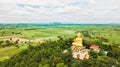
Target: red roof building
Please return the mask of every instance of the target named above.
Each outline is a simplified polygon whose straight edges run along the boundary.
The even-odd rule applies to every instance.
[[[96,50],[100,50],[100,47],[96,45],[91,45],[90,48]]]

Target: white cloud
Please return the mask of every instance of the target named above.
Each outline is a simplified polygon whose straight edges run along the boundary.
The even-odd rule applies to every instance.
[[[38,22],[42,23],[58,21],[63,22],[80,22],[84,23],[91,22],[120,22],[120,1],[118,0],[58,0],[60,1],[56,0],[0,0],[0,21],[5,21],[22,22]]]

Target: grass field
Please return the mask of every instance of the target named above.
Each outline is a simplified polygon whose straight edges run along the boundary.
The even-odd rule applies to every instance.
[[[21,49],[18,49],[18,48],[14,46],[9,46],[11,47],[0,48],[0,61],[2,61],[9,58],[13,55],[21,51]]]
[[[101,25],[86,25],[68,26],[70,25],[63,26],[65,25],[57,26],[36,26],[32,25],[24,26],[17,26],[13,25],[15,26],[7,25],[9,26],[0,26],[0,38],[1,40],[9,38],[13,38],[15,37],[31,40],[37,40],[34,42],[38,41],[49,40],[49,39],[53,40],[57,40],[57,36],[61,36],[67,38],[74,37],[79,31],[83,36],[83,38],[96,39],[98,37],[102,37],[108,39],[108,42],[104,42],[102,43],[112,44],[110,43],[115,44],[119,44],[120,46],[120,27],[118,24],[117,26],[107,25],[99,26]],[[4,48],[0,48],[0,61],[5,60],[3,59],[7,59],[13,55],[19,52],[23,49],[26,49],[28,45],[24,44],[19,44],[20,49],[15,47],[15,46],[6,47]]]

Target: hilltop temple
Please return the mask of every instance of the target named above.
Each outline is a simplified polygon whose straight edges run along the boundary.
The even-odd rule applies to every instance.
[[[82,43],[83,41],[83,40],[80,33],[78,33],[77,38],[73,40],[75,41],[73,42],[71,47],[72,51],[73,58],[78,58],[82,60],[84,59],[88,59],[89,58],[88,49],[85,48]]]

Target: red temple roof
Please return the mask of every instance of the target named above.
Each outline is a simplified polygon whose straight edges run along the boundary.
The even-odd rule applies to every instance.
[[[95,45],[91,45],[90,48],[93,49],[100,49],[99,46]]]

